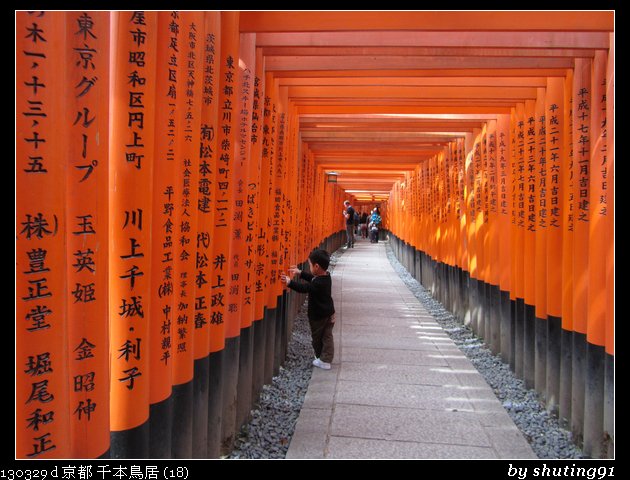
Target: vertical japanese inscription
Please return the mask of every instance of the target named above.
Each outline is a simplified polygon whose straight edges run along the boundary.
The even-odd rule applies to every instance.
[[[266,285],[265,270],[267,266],[268,250],[267,242],[269,229],[268,214],[268,210],[272,181],[272,177],[270,173],[271,156],[270,152],[271,138],[271,98],[267,95],[263,94],[263,102],[262,109],[263,117],[262,121],[261,162],[261,179],[259,196],[261,196],[260,209],[257,236],[257,260],[255,268],[255,280],[254,289],[257,294],[257,298],[265,298],[263,292]],[[267,88],[272,85],[272,81],[265,81],[265,94]],[[272,80],[268,74],[267,79]]]
[[[241,36],[241,54],[243,61],[240,72],[239,146],[239,165],[242,171],[241,176],[243,183],[240,187],[240,197],[235,198],[236,217],[240,220],[241,235],[240,239],[242,243],[240,251],[240,289],[238,299],[241,306],[240,311],[240,324],[241,328],[250,326],[254,318],[252,289],[254,278],[252,266],[255,259],[254,237],[255,229],[255,199],[257,192],[258,162],[252,157],[252,144],[251,140],[253,119],[253,106],[256,82],[252,69],[255,59],[254,41],[248,36]]]
[[[54,46],[57,42],[63,44],[65,31],[56,28],[54,15],[49,12],[17,12],[16,17],[16,114],[16,234],[16,367],[16,423],[17,445],[16,454],[18,458],[43,458],[65,454],[63,424],[67,419],[64,402],[60,395],[65,389],[63,346],[60,341],[64,315],[63,268],[64,247],[63,240],[63,171],[61,160],[54,155],[55,140],[48,135],[53,124],[63,119],[60,104],[54,100],[65,87],[51,70],[51,65],[60,59]]]
[[[258,144],[258,134],[260,126],[259,109],[260,111],[260,78],[255,75],[253,83],[253,96],[251,118],[251,125],[250,142],[252,146],[252,155],[250,169],[250,180],[247,185],[246,208],[246,234],[245,241],[247,254],[245,264],[247,274],[244,290],[243,300],[244,304],[249,305],[253,304],[253,296],[254,280],[253,267],[256,260],[256,249],[255,234],[257,219],[257,204],[259,184],[257,180],[259,179],[259,162],[257,158],[254,158],[254,151],[259,152],[259,149],[254,150],[254,146]]]
[[[246,258],[246,247],[245,242],[246,234],[244,216],[248,171],[248,154],[249,150],[248,139],[249,110],[248,99],[251,94],[251,70],[246,63],[249,59],[241,57],[244,52],[240,51],[239,66],[235,70],[234,85],[224,86],[224,93],[226,98],[233,98],[234,110],[232,119],[234,133],[232,138],[233,146],[232,152],[234,156],[230,173],[232,185],[229,206],[230,210],[231,230],[229,240],[229,263],[228,267],[229,285],[227,291],[227,303],[226,314],[229,319],[227,326],[226,335],[232,337],[239,334],[242,320],[242,307],[243,289],[247,272],[243,269]]]
[[[560,196],[562,159],[560,155],[562,151],[561,127],[562,117],[562,113],[558,104],[554,102],[550,104],[546,115],[547,125],[547,135],[548,177],[549,199],[547,203],[548,211],[549,226],[555,228],[559,228],[562,222],[561,215],[561,200]]]
[[[159,12],[159,26],[157,51],[156,88],[156,130],[153,203],[154,227],[153,239],[152,280],[151,348],[150,352],[152,373],[160,378],[151,383],[151,403],[157,402],[167,398],[171,390],[171,384],[174,318],[173,303],[175,289],[174,268],[174,242],[176,237],[174,216],[177,186],[175,179],[178,118],[176,114],[176,103],[179,91],[178,73],[181,61],[180,40],[181,35],[180,16],[179,11]]]
[[[537,187],[538,193],[538,209],[537,213],[538,221],[538,227],[543,229],[547,227],[549,223],[549,219],[548,196],[549,196],[548,183],[547,155],[546,146],[546,116],[543,111],[543,114],[539,115],[536,123],[538,139],[537,143],[538,177],[538,183]]]
[[[487,144],[488,160],[488,184],[487,195],[488,213],[497,214],[498,208],[497,169],[497,135],[495,129],[488,134]]]
[[[215,174],[217,163],[216,159],[217,91],[215,84],[217,76],[216,71],[218,65],[217,38],[219,31],[219,12],[204,12],[203,17],[203,44],[201,52],[201,61],[199,66],[201,71],[199,141],[197,181],[197,206],[196,210],[197,222],[195,258],[194,323],[194,359],[205,358],[210,350],[210,330],[211,308],[210,292],[212,259],[212,248],[215,241],[213,228],[214,210],[214,193]]]
[[[517,222],[517,212],[518,208],[517,197],[518,191],[517,193],[518,163],[517,157],[518,155],[518,136],[519,134],[517,110],[513,108],[511,113],[510,126],[511,131],[510,134],[510,153],[511,187],[511,224],[516,226]]]
[[[482,224],[488,223],[489,216],[488,181],[488,141],[487,126],[484,128],[481,140],[481,153],[480,176],[479,209],[480,209]]]
[[[112,227],[122,233],[122,254],[118,256],[124,261],[124,270],[118,272],[117,277],[129,295],[120,298],[118,306],[118,316],[129,324],[127,338],[114,340],[113,350],[118,351],[119,370],[113,374],[129,390],[133,390],[138,380],[144,373],[138,361],[142,359],[142,352],[140,348],[141,339],[135,336],[133,323],[144,318],[144,305],[146,300],[140,293],[140,286],[146,283],[144,263],[139,261],[145,257],[144,249],[138,238],[143,230],[143,216],[146,209],[134,205],[121,212],[116,212],[118,222]],[[126,52],[128,57],[128,79],[127,126],[128,142],[125,146],[125,159],[129,166],[141,171],[145,157],[144,148],[144,124],[146,84],[146,42],[147,32],[144,12],[129,12],[128,24],[129,48]]]
[[[258,282],[257,270],[258,262],[258,226],[261,219],[261,174],[262,139],[261,135],[263,111],[262,95],[264,90],[262,75],[262,51],[256,55],[256,74],[253,81],[251,124],[251,133],[250,137],[251,147],[250,180],[247,191],[247,228],[246,245],[248,256],[246,263],[246,269],[248,273],[248,280],[244,294],[244,301],[253,304],[255,309],[253,315],[255,320],[262,319],[263,305],[256,301],[256,293]],[[306,161],[303,156],[302,162]]]
[[[567,132],[566,136],[568,140],[568,151],[566,157],[566,165],[564,169],[566,181],[567,200],[566,215],[566,220],[565,224],[568,232],[574,232],[575,218],[574,171],[574,147],[575,143],[573,133],[573,126],[574,122],[573,118],[574,100],[573,95],[569,94],[565,106],[568,112],[565,118],[568,118]],[[571,84],[569,83],[565,87],[571,93]]]
[[[578,169],[575,176],[577,181],[577,215],[576,220],[579,222],[588,222],[589,204],[590,204],[589,195],[590,145],[590,130],[591,98],[589,88],[584,85],[578,88],[576,98],[574,98],[574,114],[573,118],[574,126],[574,160],[578,164],[573,167]]]
[[[526,123],[522,116],[518,114],[516,126],[516,155],[515,170],[513,173],[513,180],[516,185],[516,226],[520,228],[525,228],[526,206],[526,184],[525,180],[526,176],[525,157],[526,150],[525,139],[525,135]]]
[[[286,116],[284,112],[278,115],[278,130],[277,159],[275,165],[274,210],[272,224],[272,238],[275,248],[275,272],[272,276],[272,282],[276,281],[283,269],[284,247],[284,241],[285,203],[286,197],[284,189],[284,177],[286,168],[285,161],[285,144]]]
[[[238,37],[238,33],[232,31],[233,24],[227,20],[230,14],[226,12],[221,14],[221,46],[218,103],[217,159],[215,171],[214,198],[214,238],[211,261],[212,277],[210,284],[210,304],[211,312],[210,319],[211,351],[223,349],[225,334],[226,310],[228,305],[227,288],[229,281],[229,248],[231,219],[230,214],[231,171],[233,160],[233,116],[236,110],[235,88],[237,79],[238,58],[234,58],[234,36]]]
[[[178,97],[176,103],[178,122],[178,146],[180,154],[175,162],[176,174],[175,236],[174,253],[175,260],[174,273],[175,288],[172,336],[174,363],[173,383],[177,385],[190,381],[193,377],[194,335],[197,320],[195,312],[203,308],[203,305],[197,305],[194,291],[195,287],[200,281],[197,274],[197,250],[199,239],[197,226],[198,216],[199,165],[202,82],[201,62],[203,55],[203,12],[181,12],[181,39],[180,46],[181,58],[178,73]],[[201,237],[201,245],[209,243]]]
[[[499,212],[503,215],[508,215],[510,209],[509,205],[508,184],[508,167],[509,157],[507,132],[502,129],[498,136],[498,145],[497,150],[498,160],[497,158],[499,169],[498,168],[499,182],[498,195],[499,197]]]
[[[269,143],[269,164],[267,168],[269,169],[269,188],[268,192],[269,203],[267,213],[267,231],[272,232],[267,237],[267,250],[268,254],[267,277],[266,276],[268,288],[267,295],[268,301],[271,297],[272,287],[276,282],[277,256],[276,243],[274,240],[274,231],[273,227],[274,222],[275,200],[276,193],[274,187],[277,183],[275,175],[274,167],[278,161],[276,148],[277,124],[277,106],[274,99],[269,96],[270,120]],[[279,228],[275,228],[275,233],[276,239],[279,232]],[[274,89],[274,83],[270,81],[270,89]]]
[[[156,36],[157,12],[132,11],[113,14],[113,30],[118,47],[113,54],[112,71],[112,127],[110,144],[112,168],[110,168],[110,242],[109,261],[111,366],[110,383],[111,412],[110,419],[111,430],[125,430],[139,425],[147,420],[149,399],[148,340],[149,309],[151,304],[151,261],[153,170],[155,161],[153,157],[155,114],[153,110],[156,81]]]
[[[162,281],[156,293],[161,300],[161,312],[157,313],[161,321],[160,330],[161,339],[160,348],[160,362],[167,366],[173,350],[172,340],[173,322],[174,271],[174,256],[173,239],[175,235],[174,228],[175,191],[174,176],[166,179],[167,183],[159,191],[153,192],[161,197],[162,203],[159,226],[163,238],[162,247],[162,262],[161,275]],[[168,107],[167,128],[168,143],[166,153],[162,161],[172,162],[173,166],[167,164],[168,173],[174,173],[176,159],[175,150],[177,125],[176,106],[178,91],[178,74],[181,54],[179,49],[180,27],[179,12],[172,12],[169,24],[169,31],[167,51],[168,59],[167,92],[158,92],[158,95],[165,95]]]
[[[525,225],[528,232],[536,232],[536,182],[537,156],[536,133],[536,120],[535,115],[527,116],[526,123],[526,163],[524,177],[525,175]]]
[[[178,357],[186,353],[189,349],[188,339],[190,330],[193,325],[193,318],[191,314],[193,304],[189,294],[192,283],[190,264],[192,253],[195,249],[196,244],[191,242],[191,237],[196,234],[192,226],[193,222],[194,206],[191,202],[191,193],[192,189],[191,178],[194,168],[192,163],[188,146],[192,141],[192,129],[194,96],[193,89],[195,81],[194,76],[194,46],[196,45],[194,25],[186,25],[184,20],[182,27],[182,41],[179,48],[183,51],[177,76],[180,84],[176,110],[178,119],[178,138],[180,154],[176,159],[176,171],[175,240],[175,288],[174,315],[175,323],[173,331],[174,355]]]
[[[598,196],[596,205],[592,205],[595,211],[599,216],[603,217],[608,214],[608,157],[607,159],[608,152],[606,104],[606,95],[607,87],[605,74],[601,79],[595,79],[595,81],[601,81],[602,92],[600,97],[594,100],[598,102],[599,118],[595,120],[598,121],[601,129],[600,137],[601,139],[596,146],[600,159],[599,165],[595,165],[599,170],[597,177],[599,184],[600,195]]]
[[[213,172],[215,168],[215,162],[213,144],[215,137],[214,125],[205,115],[200,127],[200,138],[197,203],[198,224],[195,267],[197,271],[195,279],[196,290],[195,307],[195,329],[204,329],[209,323],[209,309],[205,286],[209,283],[211,251],[210,247],[211,239],[210,231],[211,227],[212,207]],[[216,56],[216,37],[214,32],[205,32],[203,58],[204,64],[202,108],[208,108],[216,101],[214,97],[215,60]]]
[[[457,157],[458,161],[457,184],[458,195],[457,196],[458,200],[457,207],[457,218],[461,220],[462,214],[462,209],[465,208],[465,193],[464,189],[465,181],[465,146],[464,139],[459,139],[457,142]],[[421,189],[421,192],[424,192],[424,189]]]
[[[70,81],[68,87],[66,121],[69,126],[69,157],[70,167],[67,172],[67,190],[66,213],[68,219],[74,219],[74,226],[66,234],[68,256],[66,266],[67,272],[68,334],[70,345],[74,348],[86,338],[90,339],[93,355],[87,358],[70,357],[69,387],[71,415],[71,446],[76,457],[100,456],[109,446],[109,403],[107,339],[108,335],[107,308],[107,280],[105,264],[107,256],[108,216],[107,172],[108,162],[108,99],[109,15],[101,12],[73,12],[68,14],[67,38],[68,74]],[[78,89],[85,79],[91,79],[90,88]]]

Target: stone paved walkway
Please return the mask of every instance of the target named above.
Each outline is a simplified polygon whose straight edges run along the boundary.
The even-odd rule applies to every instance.
[[[337,458],[494,459],[499,458],[532,459],[537,457],[482,377],[400,279],[387,260],[384,243],[373,244],[360,239],[353,249],[347,250],[336,265],[333,276],[333,295],[337,312],[335,331],[335,357],[332,370],[326,371],[315,368],[286,458]]]

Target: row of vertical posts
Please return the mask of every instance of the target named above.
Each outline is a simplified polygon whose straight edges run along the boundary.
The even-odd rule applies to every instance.
[[[529,388],[535,388],[550,410],[557,414],[589,457],[613,457],[614,440],[614,263],[613,50],[596,52],[593,58],[576,58],[574,68],[564,77],[548,77],[546,88],[538,88],[536,99],[518,103],[510,112],[485,123],[482,128],[455,140],[439,154],[420,165],[393,188],[389,203],[389,224],[395,252],[409,271],[464,323],[484,339],[494,353],[500,354]]]
[[[262,50],[256,48],[254,34],[239,34],[239,12],[16,12],[16,458],[214,458],[231,450],[236,432],[248,417],[264,383],[269,383],[284,359],[293,318],[304,298],[283,289],[278,275],[290,265],[303,262],[312,248],[323,245],[332,251],[343,241],[339,211],[345,197],[340,187],[328,183],[298,133],[297,111],[276,79],[264,69]]]

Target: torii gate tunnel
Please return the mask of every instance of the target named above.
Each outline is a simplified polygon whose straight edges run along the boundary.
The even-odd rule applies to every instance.
[[[304,297],[284,290],[278,276],[318,246],[334,251],[344,243],[343,200],[350,200],[359,212],[379,207],[393,250],[409,271],[509,364],[571,430],[589,457],[611,457],[614,435],[614,11],[413,11],[409,12],[155,11],[18,11],[16,15],[16,458],[212,458],[229,451],[256,398],[283,362],[293,320]]]

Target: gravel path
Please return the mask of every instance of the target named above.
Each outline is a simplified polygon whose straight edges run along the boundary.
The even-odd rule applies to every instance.
[[[311,343],[311,335],[307,317],[307,300],[304,301],[294,322],[294,328],[288,347],[287,357],[277,376],[273,377],[271,385],[264,385],[259,400],[258,408],[252,411],[250,422],[243,426],[235,441],[235,448],[227,458],[234,459],[242,458],[253,459],[267,458],[272,459],[284,459],[286,455],[308,387],[313,368],[312,364],[314,354]],[[339,258],[345,252],[341,249],[331,254],[331,262],[328,270],[332,272]]]
[[[470,328],[461,324],[436,300],[424,288],[396,259],[390,245],[386,244],[387,256],[395,270],[407,286],[466,355],[492,388],[508,413],[540,459],[583,458],[582,453],[572,442],[571,433],[559,426],[557,419],[548,413],[535,391],[526,389],[522,380],[516,378],[507,365],[491,352]],[[307,301],[302,306],[294,323],[294,329],[288,348],[287,359],[278,376],[274,377],[271,385],[265,385],[260,397],[258,409],[253,410],[250,422],[243,427],[235,442],[235,448],[227,458],[285,458],[305,396],[311,376],[313,355],[309,325],[306,315]],[[340,249],[331,256],[330,272],[344,251]]]
[[[398,261],[388,243],[386,247],[388,259],[400,277],[416,297],[434,317],[449,336],[469,359],[493,389],[495,394],[529,443],[538,457],[542,459],[583,458],[582,453],[571,440],[571,433],[560,427],[557,419],[546,411],[545,405],[541,402],[535,390],[525,388],[523,381],[515,377],[508,364],[503,363],[500,357],[493,354],[469,327],[463,325],[435,299],[430,294]]]

